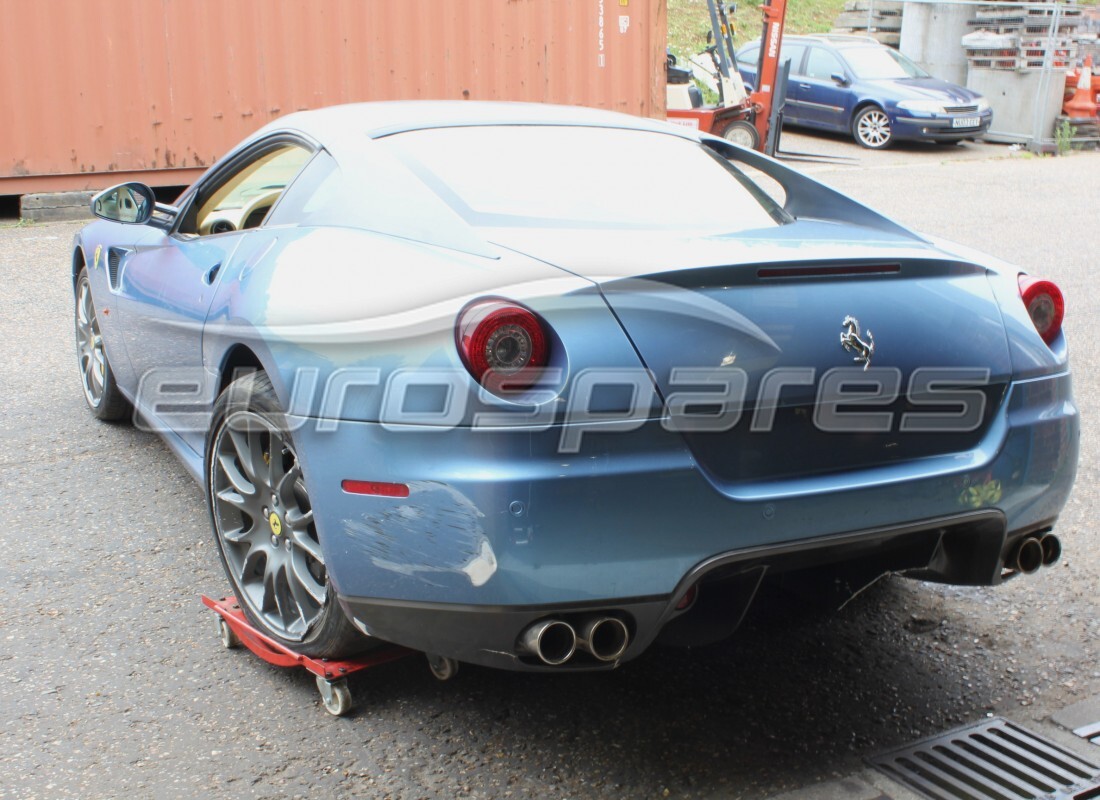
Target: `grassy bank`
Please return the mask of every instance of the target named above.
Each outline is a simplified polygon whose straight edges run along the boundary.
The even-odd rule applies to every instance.
[[[706,46],[706,33],[711,29],[706,0],[668,0],[668,45],[679,58],[699,52]],[[791,34],[829,32],[836,17],[843,8],[845,0],[789,0],[786,29]],[[733,20],[736,28],[735,46],[739,47],[748,41],[758,39],[761,34],[762,19],[759,0],[741,0]]]

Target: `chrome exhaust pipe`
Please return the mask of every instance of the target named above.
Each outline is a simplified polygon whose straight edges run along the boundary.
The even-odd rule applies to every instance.
[[[551,666],[557,666],[565,663],[574,655],[577,645],[577,636],[573,627],[568,623],[561,620],[550,619],[534,623],[523,632],[520,639],[520,649],[524,652],[535,656],[544,663]]]
[[[1056,535],[1051,534],[1047,534],[1038,539],[1042,550],[1042,562],[1044,566],[1050,566],[1056,563],[1060,558],[1062,551],[1060,540]]]
[[[629,629],[619,618],[608,616],[589,617],[582,625],[578,634],[578,647],[589,653],[599,661],[608,662],[617,660],[623,655],[629,643]]]
[[[1038,571],[1044,562],[1044,550],[1038,538],[1034,537],[1028,537],[1021,542],[1016,551],[1015,558],[1015,568],[1023,574],[1032,574]]]

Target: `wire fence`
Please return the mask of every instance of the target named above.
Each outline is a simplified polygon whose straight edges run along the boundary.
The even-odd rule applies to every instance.
[[[1001,103],[1002,113],[998,114],[995,97],[993,125],[986,136],[990,140],[1026,143],[1032,151],[1048,149],[1056,144],[1055,122],[1061,110],[1066,70],[1076,65],[1082,30],[1092,31],[1100,22],[1084,15],[1085,7],[1076,4],[1057,2],[999,2],[993,0],[871,0],[861,0],[849,14],[866,10],[866,31],[882,40],[896,30],[904,30],[904,18],[913,7],[940,8],[972,7],[974,14],[966,23],[971,32],[989,31],[990,37],[974,37],[968,50],[961,38],[957,43],[959,56],[966,59],[967,85],[980,91],[994,86],[1008,95]],[[1100,52],[1094,35],[1092,49]],[[1096,141],[1094,137],[1080,140]]]

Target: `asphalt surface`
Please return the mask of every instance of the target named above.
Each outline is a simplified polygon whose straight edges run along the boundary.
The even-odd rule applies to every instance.
[[[350,682],[359,705],[351,717],[336,719],[324,713],[307,672],[272,668],[243,651],[223,651],[198,594],[226,592],[199,489],[156,438],[125,425],[98,424],[84,409],[73,354],[68,258],[74,224],[0,227],[0,337],[3,341],[0,447],[4,492],[0,510],[0,798],[226,797],[666,797],[763,798],[832,780],[864,769],[867,756],[993,713],[1037,725],[1063,706],[1100,694],[1097,497],[1100,444],[1094,424],[1098,401],[1100,292],[1094,291],[1100,154],[1053,158],[1010,157],[1004,146],[908,147],[872,154],[839,141],[789,136],[788,149],[837,149],[859,158],[857,166],[806,165],[821,179],[923,231],[970,244],[1058,281],[1067,296],[1075,387],[1084,422],[1078,484],[1059,526],[1066,552],[1061,563],[1033,577],[990,589],[957,589],[888,578],[838,611],[817,599],[770,592],[751,611],[742,632],[723,645],[689,651],[660,648],[608,675],[531,676],[467,667],[450,683],[435,682],[419,656],[357,675]]]

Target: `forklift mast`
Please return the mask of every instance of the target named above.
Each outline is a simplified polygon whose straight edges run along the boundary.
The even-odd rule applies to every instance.
[[[707,34],[709,45],[707,51],[711,56],[717,71],[717,85],[719,96],[719,106],[728,107],[747,103],[747,97],[744,92],[737,74],[733,41],[734,28],[729,19],[726,6],[719,0],[706,0],[712,29]],[[731,13],[737,7],[731,3],[729,7]],[[735,75],[738,79],[736,85],[733,79]]]
[[[756,86],[749,99],[754,105],[755,116],[754,123],[759,135],[759,140],[765,152],[774,155],[785,94],[787,70],[780,71],[780,56],[788,0],[764,0],[761,9],[763,16],[763,27],[759,57]]]
[[[721,78],[730,78],[734,56],[730,27],[725,9],[719,5],[718,0],[707,0],[711,24],[715,59]]]

